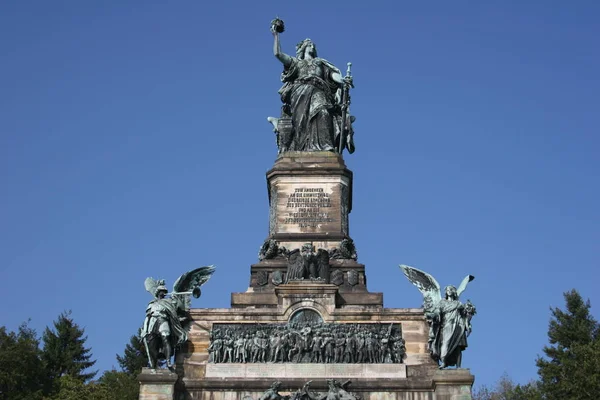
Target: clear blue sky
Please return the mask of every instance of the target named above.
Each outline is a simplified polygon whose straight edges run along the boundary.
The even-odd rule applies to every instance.
[[[315,41],[320,55],[342,68],[351,60],[356,87],[353,93],[357,152],[345,159],[355,175],[351,233],[367,271],[369,290],[384,293],[385,307],[419,307],[422,297],[396,266],[402,262],[431,272],[442,284],[457,284],[469,272],[477,277],[462,297],[474,301],[479,311],[463,362],[476,376],[476,384],[491,384],[505,372],[521,383],[536,377],[535,357],[546,343],[550,306],[563,306],[562,293],[574,287],[591,300],[593,314],[599,316],[600,197],[599,178],[600,52],[600,3],[594,1],[401,2],[257,1],[2,1],[0,16],[0,271],[5,302],[0,323],[13,330],[28,318],[39,333],[64,310],[72,309],[75,320],[84,327],[99,370],[117,366],[115,356],[140,326],[150,295],[143,290],[145,276],[166,278],[170,285],[181,272],[210,263],[219,267],[195,307],[229,307],[230,293],[247,290],[250,266],[268,232],[268,202],[264,175],[276,158],[275,138],[265,118],[279,112],[280,65],[273,56],[269,21],[277,14],[286,21],[282,49],[293,54],[295,44],[308,36]]]

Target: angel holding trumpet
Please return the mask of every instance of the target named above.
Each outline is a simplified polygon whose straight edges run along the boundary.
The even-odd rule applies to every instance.
[[[441,369],[451,366],[461,367],[462,353],[467,347],[467,338],[471,331],[471,317],[477,313],[474,305],[469,301],[463,304],[459,300],[459,296],[466,288],[468,283],[475,278],[471,275],[466,276],[458,287],[450,285],[445,288],[445,295],[442,299],[438,282],[429,274],[416,268],[404,265],[399,266],[411,283],[415,285],[424,296],[424,306],[425,317],[429,324],[429,338],[428,345],[432,358],[439,364]]]
[[[205,266],[182,274],[175,282],[173,292],[169,293],[164,280],[156,280],[150,277],[144,281],[146,290],[155,297],[148,305],[146,309],[146,315],[141,332],[141,337],[144,343],[151,369],[156,369],[159,364],[164,361],[169,369],[173,368],[171,361],[176,349],[187,341],[187,336],[190,326],[190,321],[188,314],[191,302],[191,296],[198,299],[201,293],[200,288],[210,277],[216,269],[212,266]]]

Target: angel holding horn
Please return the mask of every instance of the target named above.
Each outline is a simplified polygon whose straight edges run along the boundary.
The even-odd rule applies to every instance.
[[[458,287],[450,285],[445,288],[445,295],[442,299],[438,282],[429,274],[416,268],[404,265],[399,266],[411,283],[415,285],[424,296],[424,312],[430,327],[429,332],[429,350],[433,359],[439,363],[441,369],[451,366],[461,367],[462,353],[467,347],[467,338],[471,331],[471,317],[477,313],[474,306],[469,300],[464,304],[459,301],[460,294],[465,290],[468,283],[475,278],[471,275],[466,276]]]
[[[187,341],[187,336],[190,326],[190,321],[188,313],[191,302],[191,296],[197,298],[201,295],[200,287],[208,280],[215,270],[214,266],[206,266],[184,273],[176,280],[173,291],[169,294],[164,280],[156,280],[150,277],[144,281],[146,290],[156,298],[148,304],[144,321],[141,332],[141,337],[146,348],[150,369],[156,369],[160,361],[164,361],[169,369],[173,368],[171,361],[175,351],[178,347]]]

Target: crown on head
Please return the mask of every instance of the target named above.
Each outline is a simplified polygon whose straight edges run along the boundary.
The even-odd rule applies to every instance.
[[[313,41],[309,38],[306,38],[306,39],[300,42],[296,45],[296,50],[298,50],[303,46],[305,42],[311,42]]]

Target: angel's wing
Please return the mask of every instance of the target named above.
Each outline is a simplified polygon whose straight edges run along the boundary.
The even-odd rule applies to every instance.
[[[467,275],[462,281],[457,290],[457,296],[460,297],[461,293],[466,289],[467,285],[470,281],[474,280],[476,278],[472,275]]]
[[[212,266],[207,266],[198,268],[187,272],[181,275],[175,282],[173,287],[175,292],[185,292],[193,290],[196,287],[203,285],[212,275],[215,271],[215,267],[211,265]]]
[[[160,281],[156,280],[151,277],[147,277],[144,282],[145,289],[155,297],[156,289],[159,285],[160,287]]]
[[[431,299],[432,303],[435,304],[441,300],[440,287],[437,281],[429,274],[416,268],[405,265],[400,265],[401,269],[410,282],[414,284],[423,295],[425,299]]]

